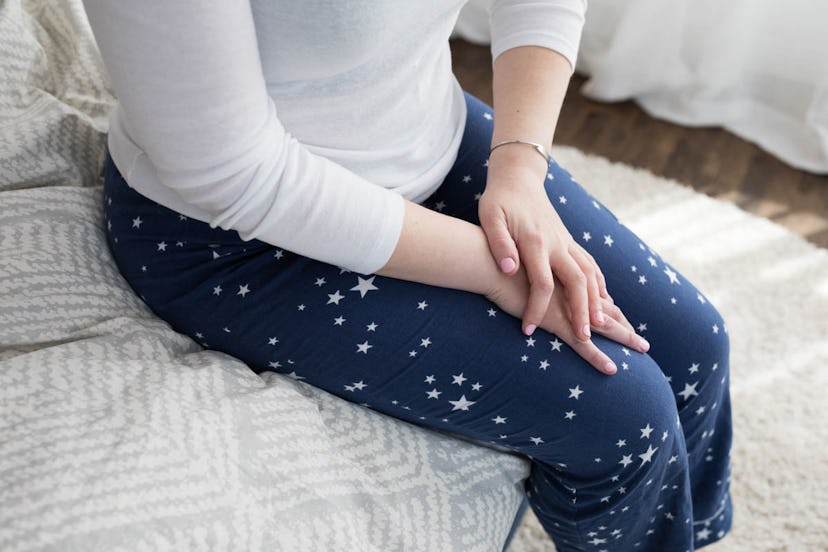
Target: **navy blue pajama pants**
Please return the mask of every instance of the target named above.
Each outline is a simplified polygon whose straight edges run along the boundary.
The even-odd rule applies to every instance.
[[[213,228],[152,202],[129,187],[110,159],[105,170],[104,204],[109,246],[124,277],[156,314],[204,346],[236,356],[256,371],[276,371],[396,418],[505,447],[529,458],[533,466],[525,487],[531,506],[560,551],[611,550],[686,551],[720,539],[730,527],[729,468],[731,437],[727,329],[719,313],[693,285],[619,221],[556,163],[551,163],[545,184],[548,197],[575,239],[593,255],[605,275],[609,292],[632,324],[652,343],[646,355],[594,334],[593,340],[620,367],[616,376],[606,376],[593,369],[556,336],[539,329],[531,338],[521,334],[520,322],[480,295],[373,275],[357,274],[288,252],[258,240],[243,241],[236,232]],[[477,202],[484,189],[492,123],[491,108],[468,95],[468,118],[457,162],[425,206],[477,223]]]

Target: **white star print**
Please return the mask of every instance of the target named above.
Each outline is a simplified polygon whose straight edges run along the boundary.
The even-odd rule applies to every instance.
[[[647,281],[646,276],[642,275],[638,278],[639,283],[643,285],[646,284]]]
[[[482,385],[478,382],[474,383],[476,384],[472,384],[472,390],[475,391],[479,391],[482,387]]]
[[[198,332],[196,333],[195,334],[196,338],[201,339],[205,336],[202,333]]]
[[[425,337],[427,338],[421,339],[421,346],[425,348],[426,348],[432,343],[429,337]]]
[[[437,380],[436,379],[433,375],[430,375],[425,378],[425,383],[429,383],[430,384]]]
[[[668,277],[672,286],[672,284],[677,284],[681,285],[681,283],[678,279],[677,277],[677,273],[672,270],[668,267],[667,266],[663,272],[668,276]]]
[[[718,334],[719,332],[719,328],[717,324],[714,324],[712,327],[713,332],[714,334]]]
[[[604,238],[604,244],[611,247],[613,245],[614,241],[611,235],[605,235]]]
[[[484,118],[488,120],[492,120],[493,118],[493,117],[490,113],[486,112],[484,112],[483,115]]]
[[[649,256],[648,259],[648,261],[652,267],[656,267],[657,265],[657,263],[655,259],[651,256]]]
[[[579,385],[575,385],[577,386],[574,388],[569,388],[569,393],[570,393],[568,398],[573,398],[577,400],[579,400],[579,396],[584,392],[581,390]]]
[[[530,440],[536,445],[540,445],[538,444],[544,443],[543,439],[539,437],[530,437]]]
[[[340,290],[335,290],[337,291],[333,294],[328,294],[329,299],[327,303],[325,304],[334,304],[339,305],[339,303],[345,296],[340,294]]]
[[[305,379],[307,378],[297,375],[298,374],[294,371],[292,371],[288,376],[296,380],[300,380]]]
[[[297,310],[300,311],[304,311],[306,309],[306,305],[302,304],[300,304],[297,306]]]
[[[281,367],[282,366],[280,362],[276,361],[272,361],[268,363],[271,368],[277,369]]]
[[[642,462],[641,466],[651,461],[653,454],[657,451],[659,447],[653,448],[650,443],[646,452],[637,456],[641,458]]]
[[[417,309],[420,310],[424,310],[428,307],[428,303],[426,301],[422,301],[418,303]]]
[[[496,418],[492,418],[491,420],[497,424],[505,424],[507,419],[508,418],[502,417],[498,415]]]
[[[591,234],[588,232],[584,232],[582,238],[583,240],[588,242],[591,238]]]
[[[625,446],[626,446],[626,440],[620,439],[619,439],[616,444],[619,448]]]
[[[546,360],[544,360],[539,363],[539,369],[543,369],[545,372],[549,366],[549,362]]]
[[[567,198],[564,196],[559,196],[559,202],[562,204],[566,204],[567,202]]]
[[[376,323],[372,322],[366,326],[367,331],[369,331],[374,332],[378,326]]]
[[[647,331],[647,324],[645,323],[640,323],[637,327],[638,331],[641,332]]]
[[[268,341],[268,344],[272,346],[276,345],[279,341],[278,338],[274,337],[270,337]]]
[[[680,392],[676,394],[680,396],[686,401],[692,396],[695,396],[699,394],[695,387],[700,383],[698,381],[690,385],[689,383],[685,383],[685,388]]]
[[[164,241],[157,243],[157,250],[160,251],[166,251],[167,243]]]
[[[135,217],[137,218],[132,219],[133,228],[140,229],[140,226],[143,222],[141,218],[139,217]]]
[[[315,284],[318,288],[319,287],[323,286],[326,282],[325,278],[317,278],[315,282]]]
[[[574,419],[574,418],[576,415],[575,411],[571,410],[565,413],[565,419],[570,420]]]
[[[345,385],[344,388],[348,391],[361,390],[366,386],[361,379],[359,382],[356,382],[351,385]]]
[[[470,175],[465,175],[462,179],[463,182],[465,183],[469,183],[472,179]]]
[[[334,319],[334,325],[339,326],[343,325],[343,324],[346,320],[344,317],[340,316]]]
[[[489,317],[495,317],[496,315],[496,313],[495,309],[491,308],[489,308],[487,312]]]
[[[528,347],[534,347],[535,341],[535,339],[531,337],[530,337],[526,339],[526,343]]]
[[[645,438],[649,439],[653,429],[648,422],[645,428],[640,429],[641,433],[641,437],[639,438]]]
[[[373,347],[373,345],[371,345],[366,341],[361,344],[357,344],[357,353],[361,352],[362,353],[367,354],[368,350],[369,349]]]
[[[462,386],[462,383],[468,379],[469,378],[465,378],[463,373],[461,373],[461,374],[453,376],[453,380],[452,384],[456,384]]]
[[[699,371],[700,365],[697,363],[693,363],[689,369],[688,369],[691,374],[695,373]]]
[[[528,360],[528,356],[526,355],[522,355],[521,358],[521,362],[527,362]]]
[[[622,458],[619,462],[625,469],[629,464],[633,463],[632,458],[632,454],[628,455],[626,455],[622,456]]]
[[[438,399],[440,394],[442,393],[435,388],[430,391],[426,392],[429,399]]]
[[[710,537],[711,531],[707,528],[706,527],[696,533],[696,539],[700,541],[705,540],[706,540]]]
[[[222,290],[221,286],[220,285],[213,287],[213,295],[215,295],[217,296],[221,294]]]
[[[241,285],[239,286],[239,290],[236,295],[241,295],[244,299],[246,296],[250,291],[247,283],[246,285]]]
[[[361,298],[364,298],[368,292],[374,290],[379,290],[373,283],[375,276],[370,277],[372,278],[366,279],[357,276],[358,284],[350,289],[350,291],[359,291]]]
[[[703,296],[699,293],[697,293],[697,299],[698,299],[700,303],[705,304],[706,302],[706,301]]]
[[[561,347],[563,343],[559,341],[557,337],[552,341],[550,341],[551,346],[553,351],[561,352]]]
[[[468,411],[470,406],[476,403],[476,401],[468,401],[464,395],[462,395],[461,398],[456,401],[449,401],[453,406],[452,411],[461,410]]]
[[[440,201],[435,204],[435,210],[439,211],[437,212],[442,212],[445,208],[446,207],[446,203],[444,201]]]

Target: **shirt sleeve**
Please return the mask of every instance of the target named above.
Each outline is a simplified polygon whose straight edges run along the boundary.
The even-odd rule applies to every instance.
[[[125,130],[155,168],[160,182],[189,203],[211,214],[210,226],[236,230],[244,240],[258,239],[315,259],[361,273],[371,273],[382,267],[392,254],[400,235],[405,201],[399,194],[374,184],[323,157],[314,155],[283,128],[265,85],[249,1],[231,0],[204,3],[200,0],[150,0],[135,2],[109,0],[85,0],[85,8],[118,99]],[[129,167],[119,167],[128,177]]]
[[[576,63],[579,44],[587,6],[586,0],[495,0],[491,6],[490,19],[492,60],[496,59],[503,52],[512,48],[531,45],[544,47],[557,51],[569,61],[573,71]]]

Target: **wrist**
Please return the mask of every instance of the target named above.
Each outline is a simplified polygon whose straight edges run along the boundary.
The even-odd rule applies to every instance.
[[[489,174],[502,172],[524,174],[530,177],[539,177],[544,178],[548,170],[548,164],[540,154],[530,145],[526,145],[518,143],[504,145],[495,149],[490,153],[488,169]]]

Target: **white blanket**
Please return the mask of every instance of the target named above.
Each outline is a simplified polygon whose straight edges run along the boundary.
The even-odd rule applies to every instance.
[[[136,297],[116,269],[103,236],[99,171],[103,158],[107,115],[113,101],[79,0],[0,0],[0,271],[0,550],[296,550],[391,551],[501,550],[522,498],[522,481],[528,474],[528,461],[510,453],[396,420],[276,373],[257,375],[234,357],[203,349],[187,337],[174,332]]]

